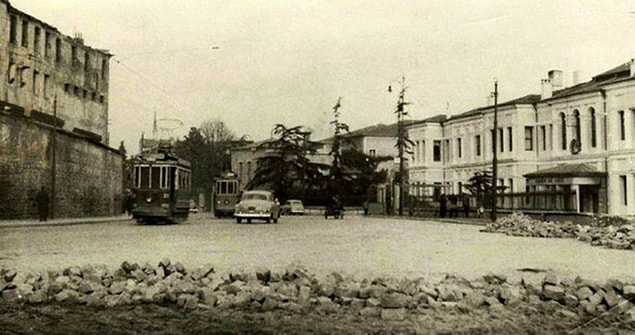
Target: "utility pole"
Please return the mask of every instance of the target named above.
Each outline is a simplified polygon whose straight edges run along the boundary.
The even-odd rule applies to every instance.
[[[490,218],[492,222],[495,222],[497,218],[497,138],[498,132],[497,107],[498,87],[498,83],[495,79],[494,86],[494,92],[492,93],[494,98],[494,117],[492,137],[492,148],[493,152],[492,169],[492,181],[491,185],[492,189],[492,208]]]
[[[55,218],[55,214],[56,202],[55,203],[56,195],[56,147],[57,125],[57,93],[54,97],[53,107],[53,111],[54,121],[51,144],[52,144],[51,163],[51,186],[50,209],[50,215],[51,219]]]

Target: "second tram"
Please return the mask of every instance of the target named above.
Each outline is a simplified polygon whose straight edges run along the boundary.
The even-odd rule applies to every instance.
[[[189,162],[179,158],[167,148],[160,148],[149,152],[138,155],[134,161],[134,186],[133,193],[134,199],[132,211],[132,216],[140,223],[177,223],[187,219],[190,207],[190,201],[191,171]]]
[[[232,172],[227,172],[215,178],[214,182],[213,199],[213,212],[215,217],[231,217],[234,213],[235,206],[239,201],[240,192],[239,187],[239,181],[237,175]]]

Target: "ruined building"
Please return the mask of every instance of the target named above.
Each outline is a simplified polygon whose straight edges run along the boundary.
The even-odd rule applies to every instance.
[[[0,0],[0,120],[0,218],[32,218],[35,212],[34,195],[43,185],[51,195],[51,214],[57,217],[99,215],[111,215],[120,212],[122,167],[123,156],[117,151],[109,147],[108,118],[109,60],[112,55],[107,51],[85,45],[81,34],[71,37],[63,34],[54,27],[15,8],[6,0]]]

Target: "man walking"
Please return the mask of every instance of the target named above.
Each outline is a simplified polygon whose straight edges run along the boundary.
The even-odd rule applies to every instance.
[[[49,198],[48,193],[45,187],[46,186],[42,186],[40,190],[37,194],[36,196],[37,208],[38,206],[39,221],[47,221],[48,216],[49,212]]]

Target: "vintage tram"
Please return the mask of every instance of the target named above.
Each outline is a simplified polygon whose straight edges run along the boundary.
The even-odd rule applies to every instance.
[[[213,201],[213,212],[215,217],[231,217],[234,213],[235,206],[239,201],[240,193],[238,176],[232,172],[226,172],[214,178]]]
[[[138,154],[134,160],[134,180],[132,217],[140,223],[177,223],[186,220],[189,212],[190,204],[191,170],[189,162],[179,158],[168,148],[164,147]]]

